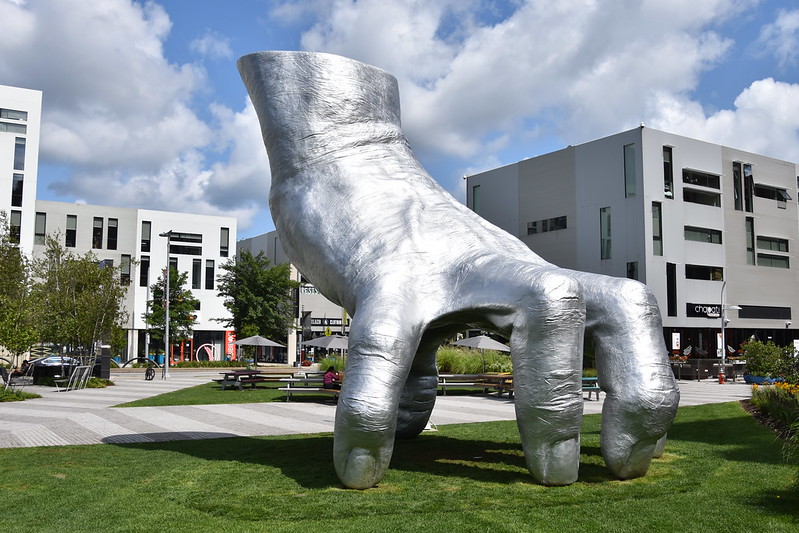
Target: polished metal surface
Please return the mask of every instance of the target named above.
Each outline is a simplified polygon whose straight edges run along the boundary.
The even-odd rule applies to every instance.
[[[385,71],[340,56],[301,52],[262,52],[242,57],[237,64],[259,118],[272,172],[270,207],[281,243],[292,262],[327,298],[342,305],[352,317],[347,374],[335,415],[334,464],[342,483],[351,488],[368,488],[379,482],[389,465],[395,438],[419,435],[430,417],[437,391],[436,350],[441,341],[469,327],[490,330],[509,337],[514,370],[515,408],[528,469],[539,482],[550,485],[565,485],[577,480],[582,412],[581,372],[584,337],[595,350],[604,400],[601,445],[606,464],[619,479],[645,475],[653,455],[662,452],[663,438],[676,412],[679,394],[669,366],[658,307],[650,291],[638,282],[561,269],[543,260],[516,238],[481,218],[443,190],[417,162],[401,130],[397,81]]]

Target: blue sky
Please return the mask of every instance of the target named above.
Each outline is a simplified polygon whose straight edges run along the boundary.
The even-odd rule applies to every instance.
[[[236,216],[241,239],[274,229],[267,205],[269,169],[255,117],[235,67],[235,59],[249,52],[272,49],[314,50],[340,54],[382,67],[399,78],[404,129],[421,162],[442,185],[461,201],[465,194],[462,176],[632,128],[641,124],[799,163],[799,6],[796,2],[744,0],[562,0],[558,1],[386,0],[164,0],[148,2],[125,0],[0,0],[4,31],[0,37],[0,84],[34,88],[44,91],[38,196],[42,199]]]

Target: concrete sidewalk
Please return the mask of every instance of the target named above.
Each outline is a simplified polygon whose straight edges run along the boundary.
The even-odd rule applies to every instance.
[[[169,380],[161,380],[159,373],[154,381],[145,381],[140,373],[113,374],[112,378],[116,385],[108,388],[61,392],[45,387],[28,387],[24,390],[41,394],[43,398],[19,402],[0,403],[0,448],[116,443],[148,442],[229,437],[316,433],[333,431],[335,404],[306,402],[159,407],[115,408],[110,406],[205,383],[218,376],[218,371],[198,370],[189,372],[173,372]],[[515,419],[514,401],[492,395],[438,396],[431,420],[435,425]],[[750,387],[741,382],[722,384],[707,380],[702,382],[680,381],[681,406],[735,401],[750,397]],[[600,413],[605,394],[600,394],[600,400],[584,400],[585,414]],[[240,391],[231,390],[230,395]]]

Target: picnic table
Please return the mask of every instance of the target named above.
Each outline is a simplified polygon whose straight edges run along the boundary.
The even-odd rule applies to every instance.
[[[284,386],[277,389],[286,393],[286,401],[289,402],[293,394],[311,393],[316,394],[327,394],[332,396],[337,401],[340,391],[339,389],[328,388],[324,388],[323,377],[323,373],[313,374],[309,373],[304,375],[298,375],[288,378],[282,378],[279,380]]]
[[[221,372],[222,378],[212,380],[221,385],[221,389],[224,390],[229,386],[234,386],[239,390],[243,390],[243,386],[249,384],[254,389],[258,383],[278,381],[281,377],[292,374],[278,374],[270,373],[259,370],[232,370],[234,371]]]

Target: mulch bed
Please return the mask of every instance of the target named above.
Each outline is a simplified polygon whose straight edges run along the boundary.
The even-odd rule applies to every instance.
[[[781,440],[787,440],[791,435],[791,430],[785,423],[773,418],[759,410],[749,399],[740,400],[741,406],[760,424],[771,429]]]

